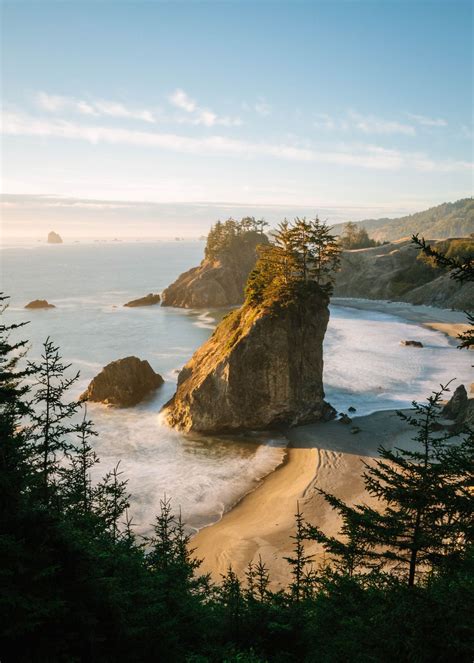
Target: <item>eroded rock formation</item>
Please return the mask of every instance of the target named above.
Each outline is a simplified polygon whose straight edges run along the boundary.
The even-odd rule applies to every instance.
[[[180,275],[176,281],[165,289],[162,294],[162,305],[186,308],[215,308],[242,304],[244,298],[244,290],[247,279],[257,260],[256,248],[260,244],[267,244],[268,240],[265,235],[255,232],[247,232],[236,238],[230,247],[213,257],[206,257],[199,266],[195,267]]]
[[[164,380],[160,375],[154,372],[149,363],[134,356],[130,356],[110,363],[92,380],[87,389],[81,396],[81,400],[85,400],[102,403],[119,407],[130,407],[136,405],[157,388],[163,384]]]
[[[124,307],[134,307],[151,306],[160,303],[160,299],[161,299],[159,294],[150,293],[142,298],[135,299],[128,302],[124,304]]]
[[[334,411],[324,400],[322,377],[323,369],[323,341],[329,318],[328,296],[319,290],[310,292],[302,299],[285,304],[276,301],[273,305],[252,306],[247,303],[224,318],[211,337],[194,355],[179,374],[176,394],[164,407],[164,416],[168,424],[183,431],[216,432],[269,428],[302,424],[332,416]]]

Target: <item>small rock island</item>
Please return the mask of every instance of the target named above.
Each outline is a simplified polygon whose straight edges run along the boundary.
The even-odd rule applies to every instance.
[[[329,297],[332,286],[332,274],[339,261],[339,250],[327,227],[317,219],[309,222],[303,219],[281,224],[273,244],[260,247],[258,262],[247,283],[245,301],[242,307],[226,316],[218,326],[212,336],[194,355],[179,374],[176,393],[163,409],[165,422],[179,430],[211,433],[286,427],[334,417],[335,411],[324,400],[323,381],[323,341],[329,318]]]
[[[25,309],[48,309],[55,308],[55,305],[51,304],[46,300],[36,299],[37,300],[33,300],[24,306]]]
[[[112,362],[105,366],[99,374],[92,380],[87,389],[80,397],[81,400],[96,402],[123,408],[135,406],[164,383],[163,378],[153,370],[149,363],[134,356],[130,356]]]
[[[159,294],[150,293],[145,296],[128,302],[124,304],[124,307],[137,307],[150,306],[154,305],[159,304],[161,299]]]
[[[52,244],[59,244],[63,243],[63,241],[60,235],[54,231],[50,231],[47,238],[47,243]]]
[[[162,294],[162,306],[171,306],[183,308],[199,308],[210,307],[215,308],[227,306],[239,305],[243,302],[245,284],[257,260],[256,250],[259,245],[268,244],[268,239],[263,232],[266,222],[252,217],[245,217],[240,222],[230,219],[224,223],[218,222],[212,227],[207,238],[205,257],[199,266],[195,267],[180,275],[176,281],[165,289]]]

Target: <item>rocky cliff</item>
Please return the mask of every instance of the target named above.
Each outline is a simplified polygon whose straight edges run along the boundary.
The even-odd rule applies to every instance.
[[[434,268],[419,258],[419,252],[409,239],[400,241],[378,247],[344,252],[342,256],[341,269],[337,275],[334,292],[335,296],[399,301],[463,310],[472,309],[474,298],[474,283],[460,284],[452,280],[447,272]],[[434,241],[433,245],[443,249],[445,243]]]
[[[333,409],[325,403],[322,380],[323,366],[323,341],[329,317],[327,296],[318,290],[310,293],[303,299],[283,304],[253,306],[247,303],[224,318],[211,337],[194,355],[179,374],[177,390],[173,398],[166,405],[163,412],[168,424],[183,431],[220,432],[248,429],[267,429],[280,426],[291,426],[321,419],[331,415]]]
[[[199,266],[195,267],[180,275],[177,280],[162,292],[162,306],[172,306],[184,308],[193,308],[222,307],[242,304],[244,297],[244,290],[247,279],[256,262],[257,257],[256,248],[259,244],[267,244],[268,240],[265,235],[251,231],[236,237],[228,247],[214,255],[205,257]]]

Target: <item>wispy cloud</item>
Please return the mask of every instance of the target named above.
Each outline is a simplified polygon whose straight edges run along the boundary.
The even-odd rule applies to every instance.
[[[37,118],[26,115],[8,112],[4,114],[2,131],[4,135],[45,137],[80,140],[95,144],[101,143],[163,149],[182,153],[201,154],[216,154],[246,157],[269,157],[302,162],[317,162],[359,167],[380,170],[398,170],[404,168],[409,168],[420,171],[432,171],[445,172],[470,169],[471,163],[452,160],[436,161],[421,153],[405,153],[395,149],[391,150],[374,145],[341,145],[329,150],[282,143],[254,142],[217,135],[198,137],[184,135],[99,126],[84,125],[64,120]]]
[[[199,106],[196,101],[189,96],[184,90],[178,88],[169,95],[168,99],[171,105],[186,113],[186,116],[178,117],[178,122],[196,125],[201,125],[209,127],[216,126],[238,126],[242,124],[241,118],[236,117],[220,116],[211,110]]]
[[[102,116],[123,119],[133,119],[153,123],[156,121],[153,113],[147,109],[137,109],[127,107],[121,103],[113,101],[99,100],[89,101],[66,96],[50,94],[45,92],[39,92],[36,96],[36,101],[40,108],[52,113],[58,113],[66,111],[70,111],[85,115],[96,117]]]
[[[433,118],[426,116],[418,114],[407,113],[407,116],[416,122],[423,126],[436,127],[444,127],[448,124],[446,120],[442,118]]]
[[[396,121],[383,119],[372,115],[363,115],[354,111],[349,111],[348,116],[355,128],[367,134],[396,134],[415,135],[416,131],[413,126]]]
[[[266,117],[270,115],[272,111],[272,110],[271,106],[267,103],[263,97],[260,97],[257,101],[254,107],[256,113],[262,117]]]

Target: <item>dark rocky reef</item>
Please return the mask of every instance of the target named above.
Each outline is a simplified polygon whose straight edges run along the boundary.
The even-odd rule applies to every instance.
[[[268,244],[268,239],[264,234],[254,231],[248,231],[234,237],[227,247],[211,255],[206,255],[201,264],[180,275],[177,280],[165,289],[162,294],[162,306],[172,306],[184,308],[215,308],[242,304],[244,298],[244,288],[249,275],[255,265],[257,258],[256,247],[261,244]]]
[[[194,355],[179,374],[177,392],[164,408],[164,416],[168,424],[180,430],[212,433],[245,430],[260,430],[298,425],[334,416],[334,410],[325,402],[322,379],[323,369],[323,341],[329,319],[328,296],[317,288],[302,298],[285,303],[279,302],[254,306],[247,303],[224,318],[211,337]]]
[[[63,243],[61,236],[57,233],[53,231],[50,231],[47,238],[47,243],[55,244],[59,244]]]
[[[419,341],[413,340],[402,340],[400,343],[401,345],[409,347],[424,348],[423,344]]]
[[[409,238],[378,247],[343,252],[340,270],[336,277],[334,296],[398,301],[462,310],[470,310],[474,301],[474,283],[468,282],[461,284],[453,280],[447,271],[436,269],[424,260],[420,259],[420,254]],[[444,249],[443,242],[434,241],[430,243],[436,248]],[[474,242],[472,248],[474,252]]]
[[[160,375],[154,372],[149,363],[134,356],[130,356],[110,363],[92,380],[87,389],[81,396],[81,400],[85,400],[102,403],[119,407],[130,407],[136,405],[157,388],[163,384],[164,380]]]
[[[124,304],[124,307],[137,307],[150,306],[154,305],[159,304],[161,299],[159,294],[150,293],[142,298],[135,299],[128,302]]]
[[[42,300],[38,299],[32,301],[25,305],[24,309],[46,309],[55,308],[54,304],[49,304],[47,300]]]

